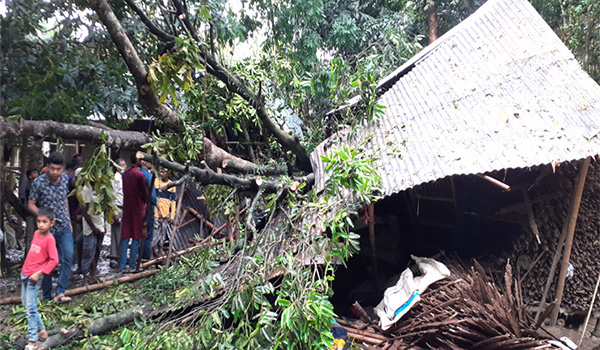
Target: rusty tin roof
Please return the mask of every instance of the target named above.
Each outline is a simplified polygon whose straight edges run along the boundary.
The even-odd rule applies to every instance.
[[[600,131],[600,86],[584,72],[572,54],[527,0],[490,0],[471,16],[434,42],[379,83],[381,94],[379,103],[386,107],[384,115],[359,132],[354,142],[338,133],[317,146],[311,157],[318,192],[324,189],[326,176],[320,155],[329,153],[332,145],[347,144],[356,146],[361,141],[373,135],[366,147],[378,159],[377,166],[382,179],[382,191],[387,195],[452,175],[484,173],[509,168],[521,168],[580,159],[599,153],[600,145],[596,136]]]

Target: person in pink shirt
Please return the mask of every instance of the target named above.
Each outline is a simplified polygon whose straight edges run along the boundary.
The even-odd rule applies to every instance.
[[[43,274],[49,275],[58,263],[59,259],[55,240],[53,235],[49,233],[50,228],[55,224],[54,213],[50,208],[42,207],[38,209],[37,218],[37,225],[38,229],[34,234],[31,245],[22,268],[21,280],[22,284],[21,297],[24,308],[27,314],[28,324],[28,344],[24,350],[32,350],[37,349],[37,341],[47,339],[47,333],[37,309],[37,300]]]

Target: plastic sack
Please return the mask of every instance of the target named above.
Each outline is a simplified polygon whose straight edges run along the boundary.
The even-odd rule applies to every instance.
[[[444,264],[429,258],[416,257],[411,255],[412,259],[416,262],[421,273],[420,276],[414,277],[412,271],[407,268],[401,275],[396,285],[386,289],[383,299],[374,309],[380,320],[379,324],[383,331],[387,329],[401,318],[405,314],[421,299],[420,295],[433,283],[450,275],[450,271]]]

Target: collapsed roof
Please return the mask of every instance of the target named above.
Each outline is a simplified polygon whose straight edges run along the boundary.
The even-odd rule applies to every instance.
[[[355,147],[373,135],[365,147],[378,158],[377,169],[382,178],[382,192],[388,195],[449,176],[464,174],[477,174],[512,168],[522,168],[582,159],[599,153],[600,145],[596,136],[600,133],[600,86],[583,71],[572,54],[527,0],[490,0],[472,15],[392,73],[378,85],[382,93],[379,103],[387,107],[383,115],[358,133],[357,137],[350,139],[339,133],[321,143],[311,155],[318,191],[323,191],[327,177],[321,156],[330,152],[332,145],[347,144]]]

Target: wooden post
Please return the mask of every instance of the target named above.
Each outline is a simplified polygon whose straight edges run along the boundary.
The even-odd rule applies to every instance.
[[[167,257],[165,261],[165,267],[169,267],[173,243],[175,239],[180,219],[180,213],[183,195],[184,195],[185,187],[185,181],[181,186],[181,191],[179,195],[177,200],[176,211],[176,216],[175,220],[173,224],[172,234],[170,239],[169,244],[167,255]]]
[[[566,274],[570,258],[575,228],[582,195],[586,177],[591,159],[589,156],[583,163],[577,180],[577,186],[575,189],[573,210],[569,219],[567,234],[561,267],[557,284],[556,295],[557,303],[551,315],[551,325],[555,325],[558,318],[561,303],[564,290],[564,286],[566,278]]]
[[[374,204],[372,203],[368,205],[369,228],[370,243],[372,252],[372,263],[374,271],[373,272],[375,277],[375,281],[378,281],[378,272],[376,252],[376,247],[375,232],[374,225],[375,227],[374,208]]]

